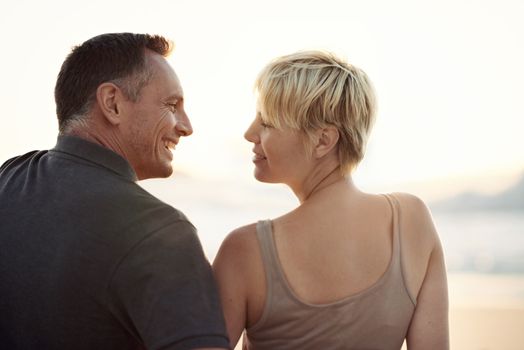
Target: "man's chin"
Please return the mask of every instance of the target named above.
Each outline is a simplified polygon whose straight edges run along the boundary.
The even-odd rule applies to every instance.
[[[172,167],[170,166],[160,170],[159,170],[157,178],[166,178],[170,177],[173,173],[174,172]]]
[[[154,169],[150,169],[149,171],[137,172],[138,181],[139,180],[143,180],[155,178],[166,178],[170,177],[173,173],[173,168],[174,167],[170,166],[169,167],[165,167]]]

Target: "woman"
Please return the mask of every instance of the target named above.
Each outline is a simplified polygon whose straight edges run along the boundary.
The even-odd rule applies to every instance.
[[[283,183],[290,187],[301,203],[296,209],[276,219],[263,221],[237,229],[225,239],[213,264],[220,292],[232,348],[245,330],[244,348],[257,349],[400,349],[405,338],[409,349],[448,349],[448,308],[446,275],[442,249],[428,209],[420,199],[408,194],[375,195],[362,192],[352,183],[351,172],[363,157],[365,145],[373,123],[375,106],[373,89],[365,73],[331,54],[313,51],[296,53],[273,60],[260,74],[256,83],[258,98],[256,117],[244,136],[253,146],[256,180],[269,183]]]

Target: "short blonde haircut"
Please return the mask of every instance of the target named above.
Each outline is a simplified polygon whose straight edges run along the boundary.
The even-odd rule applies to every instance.
[[[341,171],[345,176],[361,161],[364,155],[366,143],[373,125],[376,107],[374,90],[368,77],[362,70],[349,64],[331,53],[320,51],[303,51],[277,58],[268,64],[260,73],[255,84],[262,121],[277,128],[287,127],[305,132],[306,136],[306,145],[311,152],[311,138],[314,131],[330,125],[334,126],[339,130],[338,155]]]

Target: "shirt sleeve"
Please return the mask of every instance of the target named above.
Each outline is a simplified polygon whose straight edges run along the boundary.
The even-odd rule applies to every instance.
[[[120,264],[114,274],[109,289],[113,311],[122,324],[150,350],[167,350],[192,349],[200,347],[210,347],[229,348],[229,343],[215,283],[209,262],[205,257],[194,227],[188,221],[180,220],[165,227],[150,235],[133,248]]]

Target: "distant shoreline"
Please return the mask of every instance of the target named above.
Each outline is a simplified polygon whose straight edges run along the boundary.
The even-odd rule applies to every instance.
[[[455,272],[448,272],[448,285],[450,305],[452,308],[495,309],[518,309],[524,311],[524,274],[491,274]]]

